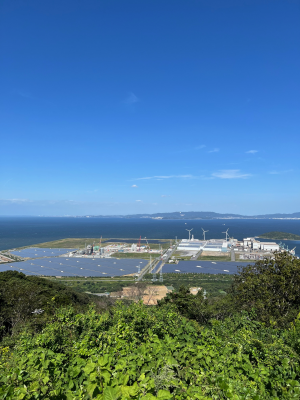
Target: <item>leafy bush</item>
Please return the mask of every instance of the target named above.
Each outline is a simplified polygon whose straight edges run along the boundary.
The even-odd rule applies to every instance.
[[[299,348],[296,344],[300,334],[300,324],[298,320],[287,330],[281,331],[252,320],[253,316],[246,313],[223,321],[212,320],[210,326],[203,327],[179,315],[173,305],[149,308],[138,302],[126,307],[120,302],[116,307],[100,315],[91,307],[86,314],[78,314],[70,307],[59,310],[51,323],[40,333],[33,336],[24,332],[15,348],[10,352],[3,348],[0,364],[0,397],[7,399],[46,399],[51,400],[66,399],[96,399],[100,400],[153,399],[296,399],[300,397],[299,373]]]

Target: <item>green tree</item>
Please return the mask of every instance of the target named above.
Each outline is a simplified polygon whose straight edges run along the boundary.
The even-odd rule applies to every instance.
[[[276,323],[281,326],[294,320],[299,312],[300,304],[300,261],[286,252],[275,254],[275,258],[271,259],[267,258],[254,264],[239,268],[239,273],[235,276],[230,293],[231,296],[238,309],[243,310],[250,311],[254,308],[258,319],[269,324]]]
[[[172,292],[167,294],[167,296],[158,302],[159,306],[161,307],[167,304],[174,304],[180,314],[190,319],[194,319],[201,323],[206,323],[210,317],[209,313],[207,309],[208,303],[207,299],[204,298],[202,291],[200,291],[195,295],[191,294],[189,288],[184,286],[181,286],[178,291]]]
[[[27,276],[16,271],[10,271],[0,272],[0,339],[7,334],[12,335],[17,334],[23,328],[25,324],[29,324],[34,331],[38,331],[46,324],[49,317],[54,314],[57,308],[61,306],[74,305],[80,310],[87,306],[92,302],[92,298],[85,294],[77,292],[59,283],[51,281],[47,279],[34,276]],[[40,309],[40,314],[35,312]]]
[[[236,308],[233,300],[231,296],[222,296],[218,298],[205,298],[202,291],[200,291],[195,295],[191,294],[189,288],[185,286],[181,286],[178,291],[168,293],[166,297],[160,301],[158,301],[158,305],[161,307],[168,304],[173,304],[181,315],[187,318],[195,320],[202,325],[208,324],[211,319],[221,320],[236,313]]]

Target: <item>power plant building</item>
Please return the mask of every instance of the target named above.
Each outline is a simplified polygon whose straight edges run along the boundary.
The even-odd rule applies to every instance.
[[[270,251],[279,251],[279,244],[278,244],[274,242],[260,242],[260,248],[261,250]]]
[[[214,240],[216,241],[210,240],[212,241],[207,242],[203,249],[203,251],[224,252],[228,252],[230,243],[226,241],[220,241]]]
[[[227,241],[221,240],[217,240],[211,239],[213,240],[202,241],[195,239],[190,240],[184,239],[183,239],[176,249],[179,251],[199,251],[201,250],[206,251],[221,252],[225,252],[229,251],[229,247],[231,247],[231,243]]]
[[[280,245],[274,242],[261,242],[257,240],[254,238],[246,238],[244,239],[243,240],[244,248],[249,248],[255,250],[259,250],[270,251],[274,252],[275,251],[279,251],[280,249]]]
[[[180,242],[180,243],[177,248],[178,251],[198,251],[202,249],[205,245],[206,242],[195,239],[190,240],[184,239]]]

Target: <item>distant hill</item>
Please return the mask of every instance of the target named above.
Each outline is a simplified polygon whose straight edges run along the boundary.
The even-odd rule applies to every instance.
[[[188,219],[300,219],[300,212],[289,214],[284,214],[280,213],[274,214],[256,215],[252,216],[243,215],[227,213],[223,214],[214,212],[194,211],[187,212],[176,212],[164,213],[146,214],[142,214],[105,216],[101,215],[97,216],[85,216],[88,217],[111,218],[127,218],[125,219],[134,218],[140,218],[163,219],[170,219],[174,220],[181,219],[183,220]]]

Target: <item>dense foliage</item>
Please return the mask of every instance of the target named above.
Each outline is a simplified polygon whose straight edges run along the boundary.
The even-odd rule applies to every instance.
[[[7,334],[12,335],[23,329],[25,324],[30,324],[34,331],[39,330],[58,307],[69,305],[74,305],[77,309],[81,309],[91,303],[91,299],[88,295],[79,293],[70,289],[63,285],[52,281],[34,276],[27,276],[16,271],[0,272],[0,339]],[[35,312],[42,313],[35,316]]]
[[[159,307],[163,307],[166,305],[172,304],[181,315],[189,319],[195,320],[202,325],[208,323],[211,319],[222,320],[226,317],[235,314],[236,310],[233,305],[230,297],[222,298],[205,298],[200,290],[197,295],[191,294],[189,288],[184,286],[181,286],[178,291],[168,293],[167,296],[158,302]]]
[[[235,304],[238,309],[250,311],[253,308],[255,308],[257,316],[261,321],[268,323],[275,323],[283,326],[294,319],[299,312],[300,306],[300,260],[292,257],[289,253],[285,252],[276,254],[275,259],[270,259],[266,258],[265,260],[256,262],[255,264],[240,268],[239,273],[235,277],[231,291],[231,296]]]
[[[140,303],[134,303],[128,307],[120,305],[99,316],[92,308],[86,314],[76,314],[72,308],[61,309],[42,333],[33,336],[24,331],[13,353],[2,348],[0,392],[1,399],[96,399],[100,400],[153,399],[293,399],[300,398],[299,371],[299,346],[300,320],[296,321],[288,330],[280,331],[253,321],[250,315],[244,313],[237,317],[220,322],[212,320],[209,326],[203,327],[180,316],[172,307],[148,308]]]
[[[102,293],[109,292],[113,292],[122,291],[123,287],[134,284],[134,280],[117,279],[113,280],[106,279],[96,280],[79,279],[75,280],[62,281],[62,283],[78,292]]]

